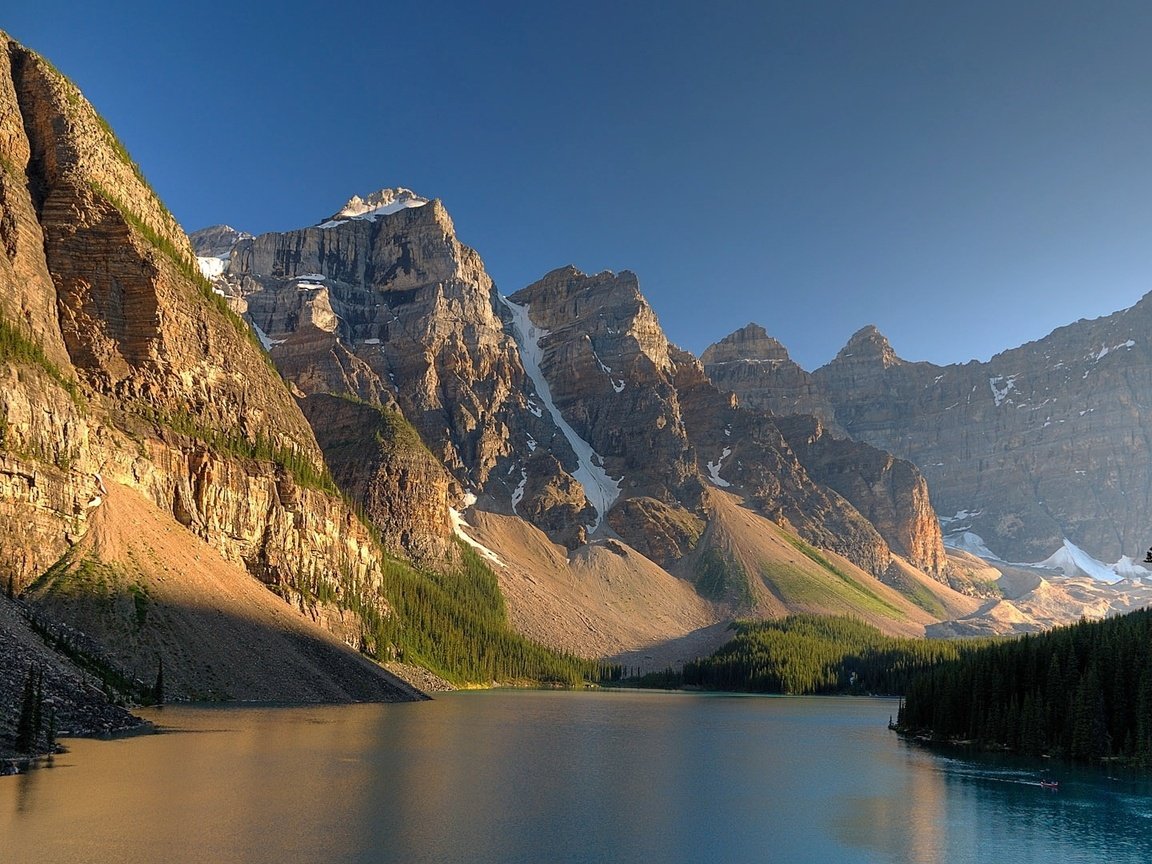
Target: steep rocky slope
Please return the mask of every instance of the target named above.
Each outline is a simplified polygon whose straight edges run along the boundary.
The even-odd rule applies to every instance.
[[[621,540],[648,562],[637,571],[656,586],[668,568],[677,570],[700,599],[700,544],[711,518],[704,496],[708,487],[738,490],[750,505],[817,546],[841,552],[873,574],[886,575],[895,562],[887,541],[846,498],[811,478],[767,415],[738,408],[706,379],[699,361],[669,343],[632,273],[586,275],[568,266],[505,298],[496,293],[476,254],[459,243],[443,205],[399,188],[351,200],[340,212],[310,228],[249,238],[222,225],[192,235],[207,275],[224,263],[215,283],[254,324],[282,373],[309,397],[303,403],[343,489],[363,503],[376,473],[379,433],[372,418],[387,416],[416,430],[411,454],[420,454],[419,440],[446,466],[451,479],[445,484],[427,463],[413,474],[411,496],[393,495],[370,511],[383,532],[418,557],[434,555],[444,536],[444,507],[469,508],[456,530],[474,545],[496,514],[524,519],[546,536],[533,544],[537,574],[556,567],[550,544],[566,549],[570,567],[585,554],[606,560],[589,541]],[[574,642],[563,634],[589,610],[563,622],[542,611],[555,605],[542,599],[532,613],[512,605],[521,630],[568,649]],[[713,621],[733,609],[771,611],[768,595],[734,587],[708,597]],[[499,531],[491,560],[528,567],[514,529]],[[617,616],[610,633],[585,645],[585,650],[625,650],[637,633]],[[702,623],[690,603],[661,632],[678,637]],[[932,569],[938,564],[911,539],[919,524],[898,537]],[[383,490],[395,479],[395,469],[374,487]],[[506,592],[517,585],[498,568]]]
[[[375,635],[351,608],[388,612],[379,591],[381,563],[369,532],[335,493],[310,426],[242,321],[231,314],[198,273],[191,245],[106,125],[76,89],[41,58],[0,34],[0,361],[0,576],[58,622],[79,622],[79,606],[49,606],[31,584],[84,542],[107,512],[110,491],[122,487],[144,497],[177,530],[186,530],[205,553],[229,562],[229,578],[259,587],[258,578],[319,621],[337,621],[341,639],[361,646]],[[261,692],[265,697],[324,698],[338,694],[320,687],[291,688],[294,674],[270,675]],[[353,652],[334,652],[323,664],[365,666]],[[139,563],[143,584],[162,577],[163,562]],[[238,622],[250,616],[247,599],[222,607]],[[378,692],[396,691],[392,678],[371,665]],[[224,663],[224,656],[207,645],[198,664]],[[184,693],[212,690],[191,671]],[[166,630],[174,645],[192,649],[176,627]]]
[[[856,438],[912,461],[924,472],[946,532],[972,549],[982,545],[1006,561],[1040,562],[1061,551],[1065,540],[1105,563],[1142,554],[1152,540],[1152,449],[1146,432],[1152,381],[1152,362],[1147,335],[1152,327],[1152,297],[1146,297],[1131,308],[1106,317],[1062,327],[1045,338],[996,355],[989,361],[946,366],[903,361],[873,326],[859,331],[832,362],[810,374],[756,362],[743,362],[729,353],[707,368],[716,382],[779,413],[812,412]],[[794,384],[799,374],[806,389],[800,398]],[[722,344],[729,350],[738,342],[731,337]]]

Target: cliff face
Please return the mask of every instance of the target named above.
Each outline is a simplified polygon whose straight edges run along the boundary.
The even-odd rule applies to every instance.
[[[705,487],[739,489],[761,512],[815,544],[841,552],[868,571],[881,574],[889,564],[890,552],[884,540],[845,499],[811,479],[768,416],[739,408],[708,381],[698,360],[669,343],[631,273],[586,275],[567,267],[509,297],[509,302],[537,331],[538,360],[554,401],[580,437],[588,443],[619,493],[608,502],[608,522],[625,540],[667,564],[692,551],[700,534]]]
[[[947,563],[939,522],[931,504],[927,482],[916,466],[875,447],[848,439],[831,437],[819,419],[810,415],[794,415],[777,419],[777,425],[802,464],[813,478],[841,494],[872,524],[896,552],[922,571],[942,581],[946,575]]]
[[[570,494],[572,479],[561,466],[576,461],[560,442],[554,449],[557,459],[525,459],[538,442],[559,438],[553,419],[529,401],[527,382],[517,348],[497,313],[498,297],[478,255],[458,241],[451,221],[441,202],[425,200],[405,190],[383,190],[365,199],[354,198],[341,212],[315,227],[239,240],[230,253],[220,283],[262,334],[281,373],[307,395],[348,394],[372,405],[398,411],[450,474],[449,501],[459,505],[469,490],[495,506],[508,507],[517,488],[520,512],[554,535],[578,544],[586,501]],[[405,547],[423,557],[448,554],[449,521],[443,493],[434,489],[422,505],[433,515],[417,524],[402,516],[393,524],[384,509],[374,511],[384,534],[409,537]],[[215,250],[216,228],[194,235],[202,253]],[[356,479],[349,463],[343,476],[359,488],[370,482],[371,468]]]
[[[785,347],[757,324],[751,323],[710,346],[703,352],[700,359],[710,380],[721,390],[737,393],[743,406],[776,415],[807,414],[820,417],[832,433],[845,438],[834,419],[835,411],[823,391],[811,375],[791,359]]]
[[[856,439],[884,449],[916,464],[926,477],[945,532],[960,542],[981,543],[1004,560],[1039,562],[1061,549],[1065,539],[1105,562],[1138,555],[1149,545],[1148,523],[1152,517],[1152,448],[1143,430],[1148,426],[1148,393],[1152,391],[1152,364],[1147,335],[1152,327],[1152,300],[1147,296],[1129,310],[1058,329],[1043,339],[996,355],[989,361],[945,366],[901,361],[874,327],[859,332],[832,362],[808,376],[824,404],[831,405],[831,420]],[[724,377],[721,367],[709,367],[715,377],[738,392],[776,391],[779,413],[810,408],[765,374],[750,384]],[[828,419],[826,407],[816,413]]]
[[[331,613],[355,591],[359,600],[387,610],[377,592],[380,566],[372,539],[351,512],[327,488],[320,448],[298,407],[240,320],[229,313],[196,271],[190,242],[141,177],[118,141],[75,87],[38,56],[0,34],[0,312],[0,552],[0,579],[22,591],[85,538],[114,485],[145,496],[179,530],[185,529],[233,565],[238,578],[256,575],[320,620],[340,618],[340,638],[357,644],[364,636],[356,615]],[[156,650],[177,666],[182,649],[179,634],[167,631],[167,640]],[[328,583],[331,609],[316,599],[319,583]],[[220,655],[203,657],[205,665],[227,662]],[[140,578],[160,578],[155,566]]]

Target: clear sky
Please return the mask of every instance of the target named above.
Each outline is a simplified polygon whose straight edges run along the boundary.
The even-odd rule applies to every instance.
[[[696,353],[747,321],[759,321],[809,369],[827,362],[856,329],[874,322],[904,358],[946,363],[990,356],[1068,323],[1130,306],[1152,287],[1152,5],[1147,2],[803,0],[784,2],[501,2],[156,2],[13,0],[0,13],[0,28],[44,54],[75,81],[111,123],[168,205],[189,231],[219,221],[256,233],[315,224],[354,194],[400,185],[445,201],[462,240],[479,250],[503,294],[511,293],[557,266],[634,271],[672,341]]]

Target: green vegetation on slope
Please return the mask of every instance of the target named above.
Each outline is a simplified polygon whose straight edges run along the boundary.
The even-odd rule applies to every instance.
[[[30,334],[21,330],[17,325],[0,314],[0,364],[11,363],[23,363],[37,366],[66,391],[77,406],[83,408],[83,398],[76,382],[64,374],[62,370],[48,358],[43,349]]]
[[[371,627],[375,654],[381,660],[397,659],[421,665],[455,683],[507,683],[528,682],[576,686],[585,680],[596,680],[601,672],[597,663],[550,650],[512,631],[494,573],[473,550],[460,544],[461,567],[445,573],[423,573],[396,559],[386,560],[381,592],[392,606],[392,615],[382,615],[375,604],[365,604],[355,609]]]
[[[690,687],[712,690],[789,694],[871,693],[876,694],[902,694],[912,676],[943,661],[953,660],[971,651],[976,643],[889,637],[871,625],[843,616],[793,615],[777,620],[735,622],[732,626],[737,635],[709,657],[685,664],[683,672],[668,671],[642,677],[638,686],[673,688]]]
[[[132,413],[157,425],[199,441],[220,455],[252,459],[271,462],[283,469],[301,486],[338,496],[339,491],[326,466],[317,467],[308,457],[285,446],[279,446],[259,432],[253,438],[236,429],[217,429],[206,426],[190,413],[183,411],[162,411],[144,403],[137,403],[132,406]]]
[[[1152,767],[1152,611],[1144,610],[1108,620],[1081,623],[1008,642],[989,644],[915,678],[910,684],[896,724],[899,731],[944,740],[967,740],[984,747],[1084,760],[1116,756]]]

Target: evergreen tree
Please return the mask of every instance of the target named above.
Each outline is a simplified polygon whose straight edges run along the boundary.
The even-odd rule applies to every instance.
[[[31,668],[25,681],[21,706],[16,729],[15,749],[19,752],[30,753],[34,751],[37,744],[40,707],[38,703],[37,669]]]
[[[158,662],[158,669],[153,690],[153,700],[156,705],[163,705],[165,697],[164,692],[163,661],[161,657]]]

